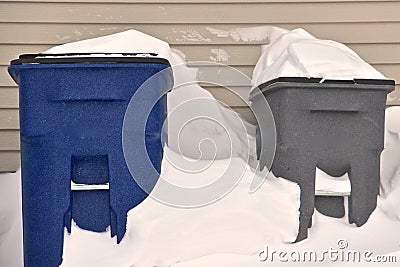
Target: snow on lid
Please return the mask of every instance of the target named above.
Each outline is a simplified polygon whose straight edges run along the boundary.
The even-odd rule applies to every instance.
[[[321,40],[316,38],[301,28],[290,31],[276,27],[270,27],[268,33],[270,43],[262,47],[261,55],[255,67],[253,74],[253,81],[258,85],[279,77],[299,77],[316,78],[340,80],[367,79],[387,79],[380,72],[376,70],[362,59],[353,51],[343,44],[329,40]]]
[[[53,53],[49,54],[43,53],[39,54],[34,58],[65,58],[72,57],[76,58],[85,57],[83,58],[92,57],[143,57],[158,57],[160,56],[156,53],[103,53],[99,53],[95,52],[97,53],[71,53],[59,54]]]
[[[74,42],[56,46],[43,53],[48,54],[55,54],[78,53],[109,54],[113,54],[115,55],[128,53],[149,54],[154,53],[159,55],[156,57],[164,58],[171,62],[171,51],[168,43],[146,34],[135,30],[128,30],[123,32],[122,32],[100,37]]]

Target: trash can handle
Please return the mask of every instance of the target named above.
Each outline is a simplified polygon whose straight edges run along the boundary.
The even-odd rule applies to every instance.
[[[361,111],[359,107],[357,106],[336,105],[334,106],[322,106],[313,103],[312,105],[311,103],[310,109],[309,109],[311,113],[333,112],[359,112]]]

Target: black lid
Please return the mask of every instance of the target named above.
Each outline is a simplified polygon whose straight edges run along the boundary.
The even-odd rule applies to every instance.
[[[250,93],[250,99],[254,98],[257,94],[258,95],[261,91],[262,93],[276,91],[274,90],[285,88],[327,88],[336,88],[359,89],[370,89],[385,90],[389,92],[393,91],[395,86],[395,81],[387,79],[364,79],[342,80],[325,80],[321,78],[293,77],[280,77],[258,85],[259,91],[252,90]]]
[[[159,63],[163,64],[170,65],[168,59],[157,57],[159,55],[155,53],[73,53],[51,54],[40,53],[38,54],[26,54],[20,55],[18,59],[15,59],[10,62],[10,65],[31,64],[55,64],[78,63]]]
[[[342,80],[334,80],[328,79],[324,80],[321,78],[317,78],[295,77],[278,77],[280,78],[273,79],[262,84],[258,86],[264,88],[273,84],[278,83],[311,83],[334,84],[358,84],[381,85],[393,85],[396,83],[392,80],[386,79],[364,79]]]

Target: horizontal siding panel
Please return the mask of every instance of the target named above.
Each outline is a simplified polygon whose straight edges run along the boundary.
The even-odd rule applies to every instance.
[[[239,96],[236,92],[240,91],[240,95],[243,96],[247,96],[245,99],[249,99],[248,98],[248,94],[250,90],[250,87],[238,87],[230,88],[230,89],[222,87],[211,86],[209,87],[203,87],[208,91],[218,100],[224,104],[228,106],[235,107],[240,107],[247,106],[246,102]]]
[[[17,129],[19,129],[19,113],[18,109],[0,109],[0,130]]]
[[[373,66],[387,77],[387,78],[392,79],[396,81],[396,84],[400,84],[400,64],[387,64],[383,65],[373,65]]]
[[[130,29],[136,29],[168,42],[172,45],[195,44],[212,44],[216,45],[231,44],[263,44],[267,42],[267,37],[263,35],[257,36],[248,31],[239,29],[250,27],[261,26],[253,24],[207,24],[203,25],[189,24],[117,24],[51,24],[37,23],[33,24],[21,23],[0,23],[0,44],[57,44],[76,41],[110,34]],[[400,35],[394,33],[394,29],[400,29],[400,22],[389,22],[385,23],[346,23],[324,24],[277,24],[276,26],[291,29],[302,27],[321,39],[330,39],[345,43],[369,44],[382,43],[400,43]]]
[[[389,106],[396,105],[400,105],[400,85],[396,85],[396,87],[395,91],[394,91],[388,95],[387,100],[387,105],[391,105]],[[400,118],[399,119],[400,121]]]
[[[389,64],[400,63],[400,43],[395,44],[350,44],[349,47],[359,54],[364,60],[372,64]]]
[[[238,65],[255,65],[260,57],[261,49],[260,45],[232,45],[212,46],[210,45],[198,46],[192,45],[194,46],[178,46],[174,47],[183,52],[186,56],[186,61],[207,60],[215,61],[233,66]],[[348,46],[357,53],[366,61],[371,64],[393,64],[400,63],[400,43],[398,44],[351,44]]]
[[[17,88],[9,87],[0,87],[0,108],[18,108],[19,102],[18,90]]]
[[[20,165],[20,153],[17,151],[0,151],[0,172],[13,172],[17,171]]]
[[[149,1],[143,0],[114,0],[116,1],[108,0],[8,0],[6,1],[0,1],[1,2],[34,2],[32,3],[41,2],[46,3],[50,2],[61,3],[154,3],[152,4],[159,3],[163,4],[168,3],[238,3],[243,4],[243,0],[153,0]],[[333,2],[337,3],[352,2],[384,2],[379,0],[302,0],[302,2],[307,3],[320,3]],[[299,0],[250,0],[245,3],[288,3],[299,2]],[[395,2],[399,0],[383,0],[386,2]]]
[[[3,151],[16,151],[20,150],[20,146],[19,131],[17,130],[0,130],[0,154],[2,150]]]
[[[245,107],[233,107],[232,109],[236,112],[240,114],[243,119],[250,123],[255,124],[256,124],[256,120],[254,115],[250,109],[251,108]]]
[[[187,61],[214,61],[231,65],[254,65],[257,61],[260,55],[260,45],[207,45],[175,45],[171,46],[173,49],[177,49],[185,55]],[[400,43],[398,44],[350,44],[349,47],[358,53],[366,61],[373,64],[391,64],[400,63]],[[29,53],[41,53],[52,47],[52,45],[8,45],[0,44],[0,65],[7,65],[13,59],[17,58],[19,55]]]
[[[400,84],[400,64],[388,64],[386,65],[373,65],[376,69],[383,73],[387,78],[396,80],[396,84]],[[205,66],[200,67],[196,65],[189,65],[192,67],[197,67],[199,70],[199,74],[200,80],[205,81],[208,75],[216,72],[217,70],[212,71],[212,69],[218,68],[213,66],[207,67],[203,67]],[[230,77],[226,77],[226,79],[221,79],[221,83],[234,86],[245,86],[249,85],[248,81],[244,78],[243,79],[232,77],[235,79],[234,82],[230,82]],[[255,66],[234,66],[237,70],[250,78],[252,77],[252,73]]]
[[[193,45],[172,46],[182,52],[186,57],[186,61],[194,61],[209,60],[227,64],[232,66],[239,65],[255,65],[260,57],[261,49],[260,45],[219,45],[221,46],[209,45],[198,46]],[[393,64],[400,63],[400,43],[398,44],[350,44],[349,47],[359,54],[364,60],[371,64]]]
[[[9,66],[0,66],[0,89],[1,91],[1,87],[11,87],[16,86],[16,84],[12,79],[8,73],[7,68]]]
[[[295,3],[277,3],[273,4],[263,3],[230,4],[222,3],[205,4],[191,3],[168,4],[140,3],[131,4],[109,3],[30,3],[0,2],[0,22],[68,23],[261,23],[265,24],[274,23],[288,23],[365,22],[387,22],[400,21],[400,2],[348,2],[339,4],[335,3]]]
[[[54,45],[42,45],[28,44],[26,45],[22,44],[16,45],[10,44],[4,45],[6,44],[0,44],[0,65],[8,65],[12,59],[16,59],[19,55],[23,54],[32,53],[40,53],[45,51],[53,46]]]

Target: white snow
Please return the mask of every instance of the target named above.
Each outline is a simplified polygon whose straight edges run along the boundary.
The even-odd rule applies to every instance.
[[[289,258],[289,253],[294,252],[315,251],[321,257],[324,250],[332,249],[341,252],[337,244],[340,239],[348,241],[348,250],[343,251],[359,251],[362,253],[366,250],[373,252],[373,256],[382,255],[397,255],[397,263],[387,263],[387,266],[398,266],[400,251],[399,245],[400,233],[398,229],[400,223],[387,218],[380,210],[376,210],[371,216],[367,224],[359,228],[348,225],[347,218],[337,219],[328,217],[321,214],[316,211],[313,217],[313,227],[309,229],[309,235],[308,239],[302,242],[293,244],[281,243],[282,244],[266,241],[263,247],[260,248],[257,254],[252,255],[248,255],[229,253],[222,253],[205,256],[189,261],[185,261],[173,266],[176,267],[200,267],[204,266],[223,267],[227,266],[232,267],[252,267],[275,266],[299,266],[303,267],[316,266],[380,266],[375,262],[371,262],[370,264],[353,262],[348,263],[339,261],[335,262],[331,261],[326,256],[324,262],[290,262],[280,262],[276,253],[274,259],[271,263],[271,254],[267,261],[261,262],[258,258],[258,253],[265,249],[266,245],[270,251],[282,251],[287,252],[286,258]]]
[[[210,56],[210,60],[214,62],[223,62],[225,63],[229,61],[230,56],[228,52],[226,50],[218,48],[219,49],[211,49],[211,51],[210,52],[216,56]]]
[[[211,43],[212,40],[210,38],[204,37],[201,33],[197,31],[192,29],[187,29],[189,30],[174,30],[173,32],[177,34],[181,34],[181,38],[177,38],[176,41],[191,42],[202,42]]]
[[[296,184],[281,178],[270,177],[255,194],[249,194],[248,190],[254,173],[241,158],[237,158],[212,161],[210,167],[196,174],[189,173],[175,168],[164,160],[162,175],[182,181],[187,180],[194,180],[197,186],[206,185],[209,179],[218,177],[223,170],[233,161],[235,165],[247,169],[240,183],[224,198],[214,203],[198,208],[186,209],[171,207],[160,203],[150,198],[129,212],[128,234],[132,243],[132,261],[136,267],[144,266],[169,266],[179,262],[217,253],[234,253],[251,255],[257,252],[259,248],[263,246],[266,240],[279,243],[286,241],[291,242],[295,240],[298,228],[299,188]],[[165,154],[183,160],[181,156],[167,149]]]
[[[400,222],[391,219],[381,211],[382,201],[378,202],[378,208],[364,226],[358,228],[348,224],[346,218],[340,219],[329,218],[316,212],[313,218],[313,226],[309,231],[309,237],[306,241],[294,244],[282,243],[284,228],[293,229],[295,221],[291,220],[283,222],[287,225],[279,225],[279,220],[287,217],[293,219],[297,212],[294,208],[293,199],[298,192],[297,186],[287,180],[270,177],[254,195],[248,195],[246,177],[253,173],[248,169],[242,183],[235,190],[232,195],[223,200],[216,206],[206,206],[203,210],[179,209],[163,205],[149,198],[129,213],[128,231],[122,242],[117,246],[115,238],[110,238],[109,233],[96,233],[83,230],[73,224],[72,235],[65,234],[63,266],[130,267],[148,266],[147,263],[152,262],[150,266],[164,266],[185,267],[209,266],[222,267],[264,266],[269,262],[259,262],[257,254],[267,246],[272,250],[297,251],[314,250],[320,253],[325,249],[337,248],[337,239],[345,239],[349,244],[349,249],[374,251],[374,255],[400,255],[399,243],[400,235],[398,229]],[[21,236],[20,206],[11,207],[12,203],[20,202],[19,181],[19,174],[0,174],[0,191],[2,198],[0,213],[9,219],[7,223],[0,223],[0,266],[15,267],[22,267]],[[164,172],[168,175],[181,175],[192,180],[192,175],[184,174],[164,161]],[[226,160],[215,161],[214,168],[226,164]],[[320,266],[332,266],[328,260],[325,264],[320,262]],[[309,266],[311,263],[296,263],[300,266]],[[18,216],[9,216],[7,209]],[[240,159],[236,159],[239,164],[245,164]],[[13,228],[19,231],[4,231]],[[167,150],[167,154],[175,152]],[[213,169],[206,173],[211,174]],[[4,196],[9,192],[9,197]],[[273,266],[280,265],[276,262]]]
[[[381,194],[384,198],[381,208],[387,216],[394,218],[400,221],[400,144],[400,107],[390,107],[386,109],[386,120],[385,125],[386,129],[385,134],[385,148],[381,156]]]
[[[385,124],[385,148],[381,156],[381,195],[386,196],[395,186],[392,177],[395,176],[396,169],[400,166],[400,107],[390,107],[386,109],[385,115],[386,119]]]
[[[210,33],[216,35],[217,37],[224,38],[230,37],[231,38],[235,41],[237,42],[241,41],[248,42],[254,42],[266,40],[268,38],[271,26],[259,26],[259,27],[237,28],[229,30],[223,30],[210,27],[205,28],[210,32]]]
[[[385,145],[389,145],[392,143],[397,143],[400,138],[400,119],[399,121],[400,115],[400,107],[398,106],[393,106],[388,108],[387,107],[385,115],[387,119],[386,122],[385,126],[387,130],[387,133],[390,133],[393,138],[390,141],[389,139],[385,140]],[[390,136],[386,136],[387,139]]]
[[[171,51],[168,43],[146,34],[135,30],[130,30],[105,36],[69,43],[54,47],[44,52],[44,53],[49,54],[78,53],[110,53],[114,54],[127,53],[157,53],[159,57],[164,58],[170,61],[171,57]]]
[[[381,210],[389,217],[400,221],[400,209],[399,205],[400,201],[400,164],[399,164],[390,179],[390,193],[386,193],[387,198],[382,201]]]
[[[219,104],[211,94],[193,81],[197,81],[197,70],[195,69],[186,67],[184,59],[178,54],[173,51],[172,56],[171,65],[180,67],[173,67],[175,84],[185,84],[175,88],[168,94],[168,140],[170,148],[186,157],[194,159],[224,159],[237,156],[241,157],[245,160],[255,160],[255,126],[252,125],[241,119],[239,115],[231,110]],[[193,113],[195,110],[196,116],[200,116],[207,117],[187,122],[186,118],[186,113]]]
[[[0,174],[0,266],[15,267],[19,267],[23,265],[22,238],[22,215],[21,192],[20,170],[16,174],[8,173]]]
[[[364,79],[385,79],[385,76],[376,70],[363,60],[353,51],[345,45],[329,40],[319,40],[301,28],[290,31],[283,29],[274,27],[270,27],[268,32],[269,44],[263,46],[261,54],[253,72],[253,82],[258,85],[273,79],[280,77],[301,77],[329,79],[352,80],[357,78]]]
[[[347,173],[340,177],[332,177],[330,176],[326,173],[318,168],[316,168],[316,172],[315,189],[316,195],[340,195],[342,196],[349,195],[351,191],[351,186],[349,177]]]

